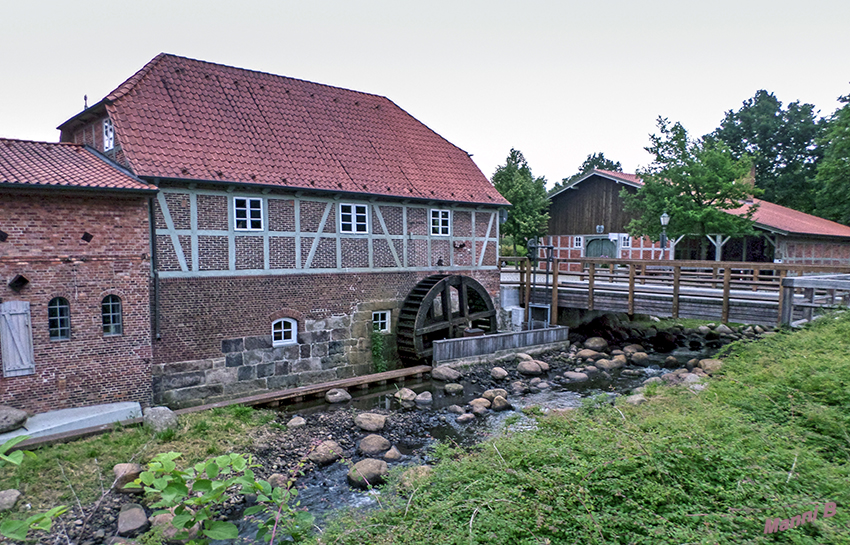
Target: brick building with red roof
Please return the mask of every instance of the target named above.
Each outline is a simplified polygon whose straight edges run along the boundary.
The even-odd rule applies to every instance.
[[[131,401],[147,403],[151,396],[150,273],[149,201],[157,189],[83,144],[50,143],[0,139],[0,279],[0,358],[3,374],[0,383],[0,403],[35,412],[106,403]]]
[[[184,407],[254,392],[343,378],[373,370],[369,337],[374,328],[389,332],[391,352],[402,302],[420,280],[435,273],[471,276],[497,301],[499,285],[498,260],[499,208],[509,205],[463,150],[457,148],[384,97],[280,76],[161,54],[102,100],[61,125],[61,141],[92,146],[159,190],[152,206],[153,255],[152,294],[154,402]]]
[[[601,257],[654,260],[665,259],[700,259],[700,241],[695,237],[685,237],[672,241],[665,252],[660,245],[645,238],[636,239],[628,235],[626,227],[633,217],[624,211],[620,191],[635,192],[642,184],[640,178],[634,174],[601,170],[594,170],[550,196],[550,218],[548,232],[557,250],[556,257],[568,258]],[[753,215],[754,225],[761,235],[744,237],[708,237],[716,249],[714,257],[722,261],[773,262],[815,265],[850,265],[850,227],[758,199],[753,199],[730,213],[741,213],[753,206],[757,207]]]

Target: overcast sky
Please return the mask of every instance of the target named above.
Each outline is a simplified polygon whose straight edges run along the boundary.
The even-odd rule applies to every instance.
[[[797,100],[814,104],[824,116],[838,108],[837,96],[850,93],[850,0],[713,0],[698,2],[685,0],[505,1],[374,1],[272,0],[231,2],[219,0],[2,1],[0,11],[0,137],[58,141],[56,126],[82,109],[84,94],[94,104],[160,52],[293,77],[385,96],[469,154],[489,178],[513,146],[523,152],[536,176],[545,176],[551,184],[574,173],[588,154],[601,151],[631,172],[651,161],[644,149],[659,115],[681,123],[697,137],[716,128],[726,110],[737,109],[760,88],[773,92],[785,104]]]

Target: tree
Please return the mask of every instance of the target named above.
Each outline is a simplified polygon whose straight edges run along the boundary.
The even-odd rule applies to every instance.
[[[589,172],[595,169],[607,170],[611,171],[622,172],[622,168],[620,162],[615,162],[610,160],[605,157],[603,152],[598,153],[594,153],[588,156],[579,168],[577,173],[567,178],[563,178],[561,182],[556,184],[549,192],[550,195],[562,189],[574,181],[577,180]]]
[[[549,217],[548,212],[549,203],[547,196],[544,177],[534,178],[530,169],[524,157],[520,151],[511,148],[505,164],[497,168],[492,178],[492,182],[496,188],[512,205],[508,213],[508,219],[502,227],[502,234],[513,237],[513,245],[516,253],[518,243],[525,245],[529,239],[544,235]]]
[[[655,157],[650,167],[638,172],[644,184],[635,193],[621,192],[627,211],[639,213],[626,227],[632,236],[647,236],[658,241],[661,232],[660,217],[665,211],[671,216],[667,231],[672,238],[682,235],[699,235],[702,245],[702,260],[707,256],[707,234],[742,235],[752,233],[754,206],[742,214],[731,214],[726,211],[737,209],[753,192],[758,193],[745,179],[751,168],[751,163],[747,157],[736,160],[725,143],[713,139],[691,140],[684,127],[678,122],[672,125],[664,118],[658,118],[659,135],[650,135],[651,145],[645,149]]]
[[[837,110],[827,121],[824,136],[819,142],[823,149],[823,157],[817,168],[816,181],[819,187],[817,195],[817,214],[827,218],[839,222],[850,225],[850,170],[850,94],[837,99],[845,105]]]
[[[727,111],[719,127],[710,136],[721,140],[728,145],[737,160],[749,154],[753,157],[755,168],[755,185],[764,191],[764,198],[771,202],[809,213],[814,210],[816,189],[814,180],[821,151],[815,143],[822,130],[822,125],[817,118],[817,112],[813,105],[793,101],[783,110],[782,103],[773,94],[759,89],[753,98],[747,100],[737,112]]]

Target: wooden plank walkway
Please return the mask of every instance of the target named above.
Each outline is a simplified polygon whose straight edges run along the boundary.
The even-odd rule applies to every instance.
[[[419,377],[431,371],[432,367],[423,365],[322,383],[278,391],[268,392],[246,397],[227,400],[214,403],[187,408],[174,411],[177,415],[198,412],[215,408],[238,404],[251,406],[269,404],[321,394],[335,388],[347,388],[360,387],[392,381],[402,381],[409,377]],[[36,448],[84,438],[108,432],[114,429],[116,425],[125,426],[139,425],[143,422],[143,418],[136,418],[114,423],[96,426],[26,440],[16,445],[14,450]]]

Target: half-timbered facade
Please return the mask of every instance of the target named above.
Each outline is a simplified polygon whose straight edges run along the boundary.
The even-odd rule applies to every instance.
[[[468,275],[478,280],[494,298],[498,298],[498,208],[508,204],[464,152],[436,134],[384,97],[169,55],[160,55],[99,103],[61,125],[62,141],[89,143],[160,189],[153,205],[154,266],[152,276],[154,401],[180,407],[257,391],[343,378],[372,370],[370,335],[375,328],[388,332],[390,348],[402,301],[421,278],[437,272]]]
[[[699,255],[704,246],[698,237],[683,237],[671,240],[666,250],[646,237],[630,237],[625,228],[634,217],[624,211],[621,191],[633,193],[642,185],[640,178],[633,174],[596,169],[550,196],[549,244],[555,246],[555,257],[567,258],[596,257],[648,260],[672,259],[765,262],[819,265],[850,265],[850,227],[758,199],[749,200],[739,209],[728,211],[734,214],[756,207],[753,217],[758,236],[736,237],[712,235],[708,237],[709,256]]]

